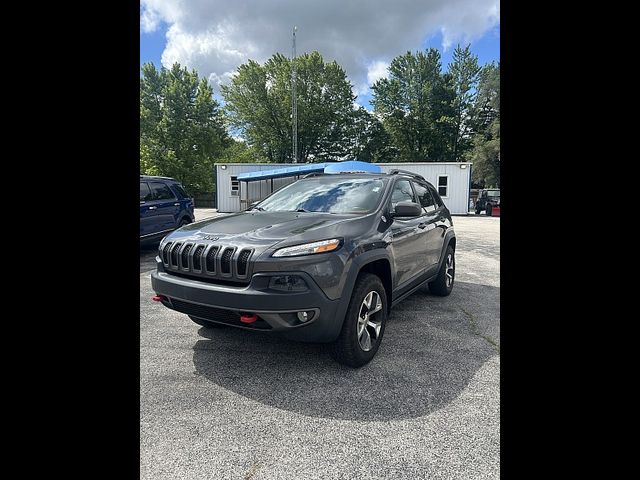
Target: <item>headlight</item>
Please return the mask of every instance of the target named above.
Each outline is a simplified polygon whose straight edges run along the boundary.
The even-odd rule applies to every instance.
[[[319,241],[305,244],[282,248],[273,253],[272,257],[285,257],[306,255],[320,253],[329,252],[338,249],[341,243],[341,239],[331,239],[329,240]]]

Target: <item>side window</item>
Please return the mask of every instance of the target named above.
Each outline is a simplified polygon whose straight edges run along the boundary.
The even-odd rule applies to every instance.
[[[140,201],[149,201],[153,198],[148,184],[145,182],[140,182]]]
[[[180,184],[175,183],[171,185],[173,189],[177,194],[179,199],[184,200],[182,199],[187,199],[191,198],[189,194],[186,191]]]
[[[235,196],[239,195],[239,182],[237,178],[237,176],[232,176],[230,177],[231,185],[231,195]]]
[[[439,175],[438,178],[438,192],[441,197],[443,197],[447,198],[448,196],[448,175]]]
[[[152,182],[151,185],[151,189],[155,200],[161,200],[174,199],[175,197],[171,191],[165,184],[158,182]]]
[[[427,186],[414,182],[413,185],[416,193],[420,201],[421,206],[428,212],[431,212],[437,209],[434,200]]]
[[[395,209],[395,206],[400,202],[408,201],[417,203],[410,183],[408,180],[398,180],[394,186],[391,199],[391,205],[392,209]]]

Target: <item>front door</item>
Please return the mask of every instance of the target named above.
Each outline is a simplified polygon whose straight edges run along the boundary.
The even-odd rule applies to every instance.
[[[176,223],[180,209],[180,204],[174,194],[167,185],[161,182],[150,182],[150,186],[153,197],[152,203],[155,208],[156,221],[155,225],[157,232],[171,230],[177,227]]]
[[[413,185],[425,215],[423,220],[425,224],[424,231],[424,237],[426,253],[426,261],[427,267],[434,267],[439,261],[443,243],[442,229],[438,228],[441,215],[437,205],[429,189],[427,184],[414,180]]]
[[[394,217],[390,228],[393,236],[392,247],[394,252],[396,276],[396,288],[401,288],[423,273],[427,264],[426,245],[424,237],[424,217]],[[394,212],[397,203],[407,201],[418,203],[410,181],[405,179],[398,179],[394,185],[390,202],[389,211]]]

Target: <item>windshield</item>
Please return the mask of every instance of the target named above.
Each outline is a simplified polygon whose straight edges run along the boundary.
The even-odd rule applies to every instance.
[[[294,211],[362,214],[374,211],[378,206],[384,192],[384,181],[380,179],[332,177],[323,176],[299,180],[281,189],[254,207],[255,209],[267,211]]]
[[[500,197],[500,192],[499,190],[495,190],[493,191],[488,191],[487,193],[488,197]]]

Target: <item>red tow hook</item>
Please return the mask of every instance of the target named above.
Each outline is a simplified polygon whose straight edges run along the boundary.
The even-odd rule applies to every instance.
[[[256,314],[252,314],[250,315],[245,314],[240,316],[240,321],[243,323],[250,324],[256,322],[258,318]]]
[[[157,295],[157,294],[152,297],[152,299],[153,301],[158,302],[166,301],[167,299],[168,298],[162,295]]]

